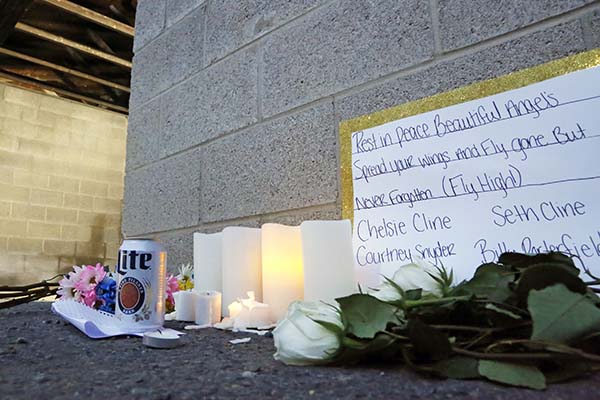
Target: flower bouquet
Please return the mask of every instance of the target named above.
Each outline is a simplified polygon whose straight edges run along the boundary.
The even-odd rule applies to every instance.
[[[600,369],[600,299],[596,294],[600,280],[586,271],[594,280],[585,283],[579,276],[580,272],[571,258],[560,253],[554,253],[530,255],[507,253],[501,255],[498,262],[481,265],[470,280],[454,285],[451,272],[422,261],[400,267],[394,276],[370,294],[361,293],[337,299],[337,305],[297,302],[291,304],[285,317],[273,332],[277,351],[275,358],[290,365],[333,364],[349,364],[372,360],[401,363],[418,372],[438,377],[462,379],[487,379],[505,384],[543,390],[548,384],[569,379]]]

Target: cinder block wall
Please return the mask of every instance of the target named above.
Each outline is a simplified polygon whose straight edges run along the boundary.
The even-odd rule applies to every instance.
[[[308,218],[340,218],[338,122],[600,46],[600,2],[591,0],[341,0],[329,1],[307,0],[140,0],[137,13],[127,158],[123,232],[128,235],[157,233],[169,247],[171,265],[192,260],[192,231],[216,231],[227,225],[257,225],[272,221],[293,224]]]
[[[66,272],[72,265],[100,261],[114,265],[120,240],[120,231],[127,120],[125,116],[61,99],[0,84],[0,284],[30,283],[49,278],[60,272]]]

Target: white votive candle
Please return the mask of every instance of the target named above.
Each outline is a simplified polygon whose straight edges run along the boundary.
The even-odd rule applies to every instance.
[[[196,296],[195,311],[195,323],[198,325],[212,325],[221,321],[221,293],[216,291],[195,291]]]
[[[176,319],[180,321],[195,321],[195,300],[196,296],[193,291],[180,291],[176,293],[175,306],[176,315]]]
[[[304,276],[304,301],[322,301],[332,303],[337,298],[346,296],[356,292],[357,288],[353,259],[352,238],[351,224],[349,220],[342,220],[338,221],[306,221],[301,224],[302,248]]]
[[[223,287],[222,298],[223,304],[229,305],[239,298],[243,298],[248,291],[254,291],[258,301],[262,301],[262,281],[261,258],[261,230],[256,228],[234,227],[226,227],[222,233],[222,251]]]

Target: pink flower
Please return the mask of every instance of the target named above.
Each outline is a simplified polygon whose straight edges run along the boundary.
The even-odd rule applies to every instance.
[[[86,292],[83,297],[83,303],[90,307],[94,307],[96,302],[96,295],[95,290],[91,290],[91,291]]]
[[[95,291],[96,284],[102,281],[106,275],[106,273],[102,264],[99,263],[95,266],[89,265],[85,266],[79,277],[79,281],[75,283],[75,289],[81,292],[84,296],[91,291]]]
[[[173,294],[174,293],[179,291],[179,285],[177,277],[171,275],[166,278],[166,297],[165,301],[166,305],[166,312],[172,312],[175,307],[175,302]]]

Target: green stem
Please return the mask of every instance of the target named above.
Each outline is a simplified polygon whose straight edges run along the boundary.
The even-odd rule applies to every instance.
[[[436,299],[416,300],[407,300],[403,301],[403,305],[405,309],[415,308],[413,307],[428,306],[449,303],[455,301],[465,300],[469,300],[472,296],[456,296],[452,297],[448,297]]]

